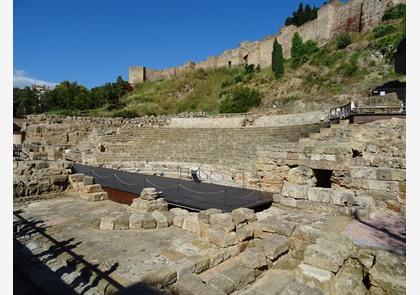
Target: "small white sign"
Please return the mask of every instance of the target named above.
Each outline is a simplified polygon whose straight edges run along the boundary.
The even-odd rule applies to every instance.
[[[380,96],[385,96],[386,94],[386,92],[384,91],[380,91]]]

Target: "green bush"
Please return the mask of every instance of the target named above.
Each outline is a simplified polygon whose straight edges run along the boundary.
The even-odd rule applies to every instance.
[[[115,111],[112,113],[112,117],[116,117],[131,118],[138,117],[138,113],[134,111],[125,109],[121,110]]]
[[[222,113],[243,113],[249,111],[253,107],[260,106],[262,94],[258,90],[243,86],[236,86],[231,89],[226,93],[226,97],[222,101],[219,110]]]
[[[316,54],[319,50],[319,49],[314,41],[310,40],[306,41],[308,42],[303,42],[303,41],[299,34],[296,32],[293,37],[292,40],[291,54],[292,62],[292,67],[295,68],[301,65],[307,61],[311,55]]]
[[[254,73],[255,69],[254,68],[254,64],[247,65],[247,64],[244,66],[245,74],[249,74]]]
[[[273,43],[272,60],[272,65],[271,65],[274,75],[277,79],[281,78],[284,74],[284,61],[283,52],[281,44],[278,43],[276,37]]]
[[[381,52],[384,56],[386,60],[391,61],[393,58],[399,44],[405,37],[405,33],[399,32],[374,40],[372,43],[373,47]]]
[[[395,32],[397,28],[392,25],[386,25],[384,26],[380,26],[376,28],[373,30],[373,34],[375,39],[380,38],[386,35],[388,35]]]
[[[347,77],[349,77],[353,76],[357,73],[358,69],[358,60],[360,56],[360,52],[356,52],[351,55],[349,61],[343,65],[343,75]]]
[[[352,43],[352,41],[351,37],[349,33],[344,33],[340,35],[339,35],[336,40],[336,45],[337,49],[343,49],[345,48]]]
[[[406,5],[404,4],[399,4],[387,10],[384,14],[382,20],[387,20],[405,18],[406,16]]]

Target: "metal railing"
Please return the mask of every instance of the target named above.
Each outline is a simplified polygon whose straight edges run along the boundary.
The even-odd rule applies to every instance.
[[[406,106],[378,106],[358,107],[352,106],[352,103],[348,103],[348,104],[338,107],[330,109],[329,114],[329,119],[344,119],[348,118],[353,115],[360,114],[406,114]]]

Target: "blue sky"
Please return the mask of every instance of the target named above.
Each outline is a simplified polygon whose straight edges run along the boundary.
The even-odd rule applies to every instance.
[[[64,80],[75,81],[89,87],[100,85],[106,82],[114,81],[118,75],[128,80],[128,69],[130,65],[142,65],[157,69],[180,65],[189,60],[197,61],[206,59],[209,55],[218,55],[225,49],[237,47],[241,41],[252,41],[276,33],[283,24],[285,19],[296,9],[300,1],[286,0],[154,0],[73,0],[69,1],[57,0],[14,0],[14,32],[14,84],[20,86],[37,82],[49,82],[56,83]],[[326,0],[308,0],[303,3],[319,6]]]

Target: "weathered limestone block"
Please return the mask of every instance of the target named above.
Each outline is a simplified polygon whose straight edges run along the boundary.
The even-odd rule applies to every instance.
[[[308,190],[309,186],[305,184],[296,184],[285,181],[284,181],[281,193],[283,195],[282,196],[291,198],[300,199],[308,199]]]
[[[356,258],[362,265],[368,269],[371,269],[374,263],[375,258],[375,254],[374,250],[367,248],[360,248],[356,247],[358,248],[353,249],[354,254],[352,256]]]
[[[134,213],[130,216],[129,221],[129,225],[131,229],[141,228],[148,229],[152,229],[156,228],[156,221],[152,214],[147,212],[140,212],[138,213]]]
[[[103,190],[102,191],[102,186],[99,184],[94,184],[92,185],[85,185],[83,188],[83,192],[87,193],[91,193],[102,192]]]
[[[158,199],[156,199],[157,210],[164,212],[162,211],[168,211],[168,205],[165,200],[166,199],[160,198]]]
[[[382,250],[378,250],[376,255],[375,264],[369,272],[369,276],[372,287],[371,288],[371,294],[404,294],[406,290],[406,279],[405,277],[406,273],[405,269],[406,265],[405,258],[396,254],[386,251]]]
[[[232,281],[223,275],[220,274],[212,278],[208,281],[208,285],[209,284],[220,290],[226,294],[229,294],[233,292],[235,288],[235,287]]]
[[[360,179],[376,179],[377,175],[377,172],[375,167],[357,166],[354,166],[350,167],[350,174],[351,178]]]
[[[158,209],[156,200],[145,200],[140,198],[135,198],[130,206],[140,211],[148,212],[152,212]]]
[[[333,193],[332,189],[328,188],[314,187],[310,187],[308,190],[308,198],[309,200],[314,202],[329,203],[332,198]]]
[[[173,220],[175,215],[171,212],[167,211],[161,211],[161,212],[166,218],[168,225],[168,227],[173,225]]]
[[[114,222],[114,229],[117,230],[125,230],[129,229],[129,221],[130,215],[128,214],[124,214],[122,215],[117,217]]]
[[[79,182],[83,182],[84,180],[85,175],[81,173],[78,173],[70,175],[69,174],[68,178],[71,184],[72,183]]]
[[[227,278],[232,282],[233,282],[234,288],[236,290],[238,290],[242,289],[254,281],[255,281],[256,276],[255,271],[256,270],[248,268],[240,264],[236,264],[238,265],[234,265],[221,273],[221,274]]]
[[[405,181],[406,179],[406,171],[405,169],[385,168],[378,168],[376,171],[376,178],[377,180],[394,181]]]
[[[83,184],[86,185],[93,185],[94,183],[94,178],[91,176],[84,176],[83,180]]]
[[[199,294],[218,295],[222,295],[226,294],[209,284],[205,284],[202,280],[201,277],[195,274],[189,274],[179,278],[177,282],[171,286],[171,292],[175,295],[192,295]]]
[[[295,228],[296,224],[293,222],[285,220],[279,220],[273,217],[270,217],[263,220],[252,223],[252,226],[254,231],[254,235],[258,236],[261,232],[265,232],[274,233],[290,237],[292,233]]]
[[[235,223],[237,225],[246,221],[247,223],[258,220],[257,219],[256,216],[253,210],[252,209],[244,208],[238,208],[232,211],[232,216]]]
[[[217,214],[212,214],[210,217],[210,224],[211,226],[215,226],[223,229],[224,231],[229,232],[233,231],[235,229],[235,225],[233,221],[232,214],[230,213],[215,213]]]
[[[160,289],[172,284],[177,280],[177,274],[176,270],[172,269],[171,268],[166,266],[153,271],[148,272],[142,277],[140,281],[148,285],[154,286]]]
[[[319,268],[334,272],[337,272],[347,258],[350,256],[352,248],[352,244],[351,240],[343,236],[336,234],[325,234],[317,239],[316,244],[308,246],[304,254],[304,262],[313,266],[319,267]]]
[[[216,227],[211,227],[207,229],[205,237],[207,241],[216,245],[223,248],[233,245],[236,243],[236,233],[234,232],[227,232],[220,228]]]
[[[107,200],[108,198],[108,193],[106,192],[101,192],[87,193],[83,193],[83,192],[79,194],[81,198],[90,201],[98,201]]]
[[[68,179],[67,175],[52,175],[54,176],[50,176],[50,183],[56,185],[65,185],[67,183],[67,179]]]
[[[335,284],[334,293],[340,295],[350,295],[354,294],[358,295],[362,295],[366,294],[367,290],[363,282],[363,269],[361,264],[356,260],[348,259],[338,272],[335,277]]]
[[[289,238],[280,235],[272,234],[265,234],[263,239],[262,240],[262,246],[263,246],[266,257],[270,259],[270,260],[274,260],[276,259],[281,255],[285,253],[289,250]]]
[[[297,166],[299,167],[292,168],[290,169],[285,177],[288,182],[290,183],[303,184],[307,184],[311,186],[315,185],[316,181],[316,179],[314,176],[313,170],[312,169],[305,166]]]
[[[104,230],[114,230],[115,222],[117,218],[116,216],[104,216],[106,217],[102,217],[100,222],[99,229]]]
[[[289,197],[285,197],[280,194],[274,194],[273,197],[273,202],[278,203],[282,205],[297,208],[303,208],[305,204],[304,205],[305,200],[291,198]]]
[[[221,213],[223,212],[219,209],[212,208],[210,209],[206,209],[208,210],[201,211],[198,213],[198,217],[199,221],[206,224],[210,224],[210,217],[212,214]]]
[[[253,237],[253,230],[252,226],[243,224],[244,225],[239,225],[239,227],[237,227],[236,232],[238,241],[242,242],[243,241],[250,239]]]
[[[296,229],[293,233],[292,237],[299,240],[304,241],[308,243],[315,243],[317,239],[321,236],[323,232],[320,230],[316,228],[309,225],[303,225],[296,228]]]
[[[340,189],[335,189],[334,191],[333,189],[333,194],[331,196],[331,203],[335,205],[350,207],[353,205],[355,196],[354,192],[350,190]]]
[[[188,231],[199,235],[200,233],[200,227],[198,219],[198,213],[191,213],[187,216],[185,216],[183,221],[182,228],[183,229]]]
[[[154,200],[158,197],[158,193],[156,189],[157,188],[151,187],[147,187],[143,189],[140,195],[140,198],[146,200]]]
[[[300,263],[296,271],[296,280],[301,283],[305,284],[311,287],[317,288],[323,290],[326,294],[333,295],[333,282],[334,276],[332,272],[322,269],[304,263]]]
[[[244,265],[249,268],[254,269],[260,268],[266,266],[267,264],[266,256],[265,252],[264,247],[261,241],[257,241],[253,241],[248,245],[247,249],[241,254],[241,260]]]
[[[156,221],[156,228],[158,229],[163,228],[167,228],[168,226],[168,221],[166,216],[161,212],[157,210],[156,210],[151,213]]]
[[[210,257],[197,255],[198,256],[193,256],[188,258],[193,262],[194,268],[194,273],[200,273],[208,269],[210,265],[210,260],[209,258]]]
[[[388,192],[399,192],[399,182],[397,181],[393,181],[375,180],[371,180],[367,179],[369,180],[365,180],[363,185],[362,188],[369,190],[381,191]]]

